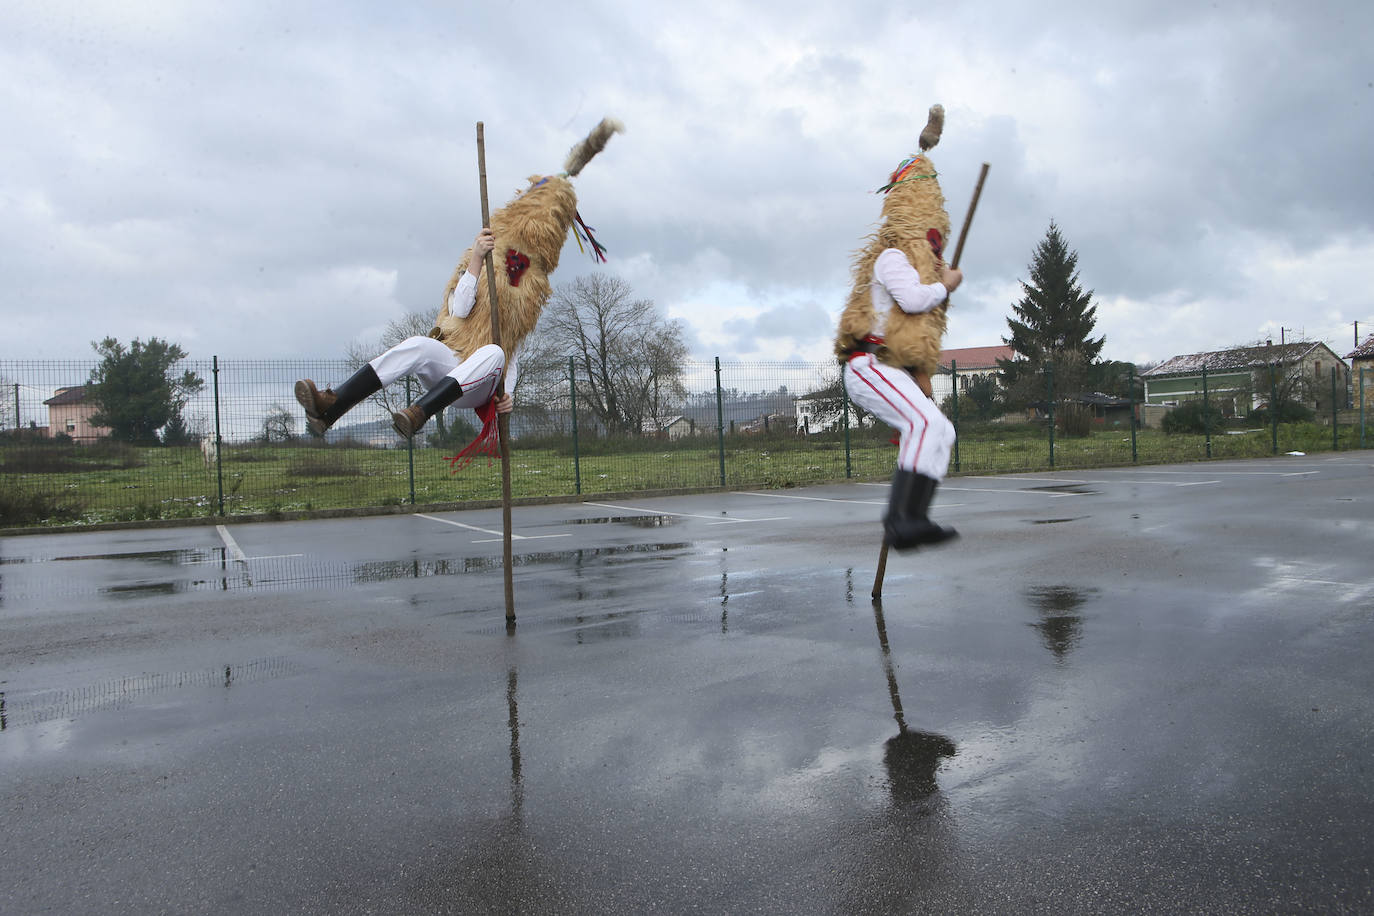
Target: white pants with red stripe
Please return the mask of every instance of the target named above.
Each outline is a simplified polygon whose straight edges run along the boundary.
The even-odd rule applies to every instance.
[[[490,344],[479,347],[472,355],[461,361],[449,347],[430,337],[415,336],[407,339],[369,362],[384,386],[406,375],[416,375],[427,391],[446,376],[454,378],[462,388],[462,394],[452,407],[479,408],[493,398],[505,361],[501,347]]]
[[[900,433],[897,466],[940,481],[945,476],[956,435],[954,426],[921,390],[912,376],[904,370],[880,363],[871,353],[855,353],[844,368],[844,380],[850,399],[858,406],[870,412]]]

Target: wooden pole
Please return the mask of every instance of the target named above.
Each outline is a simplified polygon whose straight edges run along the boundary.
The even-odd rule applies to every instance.
[[[967,214],[956,245],[953,257],[950,263],[951,267],[957,268],[960,262],[963,249],[975,210],[979,200],[990,166],[985,161],[982,165]],[[881,596],[889,549],[889,545],[885,537],[880,552],[871,597],[878,600]],[[942,308],[947,306],[947,301],[936,307]],[[932,396],[930,392],[926,392],[928,396]]]
[[[497,427],[502,473],[503,543],[503,558],[506,622],[508,628],[515,626],[513,587],[513,574],[509,427],[509,414],[498,414]],[[485,267],[488,286],[492,340],[495,345],[501,346],[500,325],[493,255],[490,251],[485,254]],[[479,121],[476,126],[482,223],[482,228],[490,228],[490,221],[485,162],[484,123]],[[498,399],[504,395],[504,372],[495,392]]]

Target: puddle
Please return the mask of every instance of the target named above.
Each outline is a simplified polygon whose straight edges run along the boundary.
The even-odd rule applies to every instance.
[[[1035,519],[1025,520],[1029,523],[1038,525],[1066,523],[1081,520],[1090,516],[1081,516],[1079,517],[1044,519]]]
[[[1084,495],[1089,495],[1098,493],[1099,491],[1089,488],[1081,484],[1062,484],[1058,485],[1052,485],[1031,487],[1027,488],[1029,491],[1069,493]]]
[[[640,515],[642,516],[584,518],[567,520],[565,524],[580,525],[603,524],[624,524],[639,528],[657,528],[666,527],[677,523],[678,518],[668,515]]]
[[[1097,589],[1081,589],[1071,586],[1035,586],[1027,589],[1024,593],[1032,608],[1038,612],[1040,619],[1028,625],[1040,632],[1043,643],[1059,661],[1063,661],[1074,648],[1081,643],[1084,618],[1080,612],[1082,607],[1099,594]]]
[[[300,665],[281,657],[254,660],[241,665],[224,665],[198,671],[144,674],[114,679],[71,689],[42,691],[26,696],[0,692],[0,732],[59,719],[72,719],[89,712],[121,708],[139,698],[186,688],[230,688],[235,684],[259,681],[293,675],[304,669]]]
[[[351,564],[296,557],[279,557],[228,562],[219,550],[204,551],[186,550],[61,558],[100,560],[119,559],[143,562],[156,555],[156,562],[188,567],[183,578],[165,572],[152,581],[132,571],[123,576],[102,574],[51,576],[29,575],[21,582],[0,580],[0,605],[9,606],[37,598],[94,595],[116,600],[139,599],[219,591],[340,589],[395,580],[500,572],[504,561],[498,556],[369,561]],[[623,565],[670,558],[693,546],[691,542],[665,542],[514,554],[513,567],[548,565],[571,565],[576,568]]]

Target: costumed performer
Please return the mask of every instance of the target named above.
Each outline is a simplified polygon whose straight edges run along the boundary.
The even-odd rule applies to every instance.
[[[926,152],[938,142],[943,126],[943,108],[935,105],[919,140],[920,151],[901,162],[884,188],[883,223],[854,257],[852,289],[839,323],[835,352],[844,363],[844,378],[849,398],[899,432],[899,449],[884,522],[885,542],[898,551],[940,543],[958,536],[955,529],[932,522],[927,514],[938,482],[945,477],[956,431],[932,399],[929,378],[937,370],[948,297],[962,282],[962,271],[946,266],[942,252],[950,230],[936,171]]]
[[[562,174],[530,177],[529,186],[490,218],[491,228],[480,231],[450,280],[433,329],[427,337],[410,337],[367,363],[341,385],[321,391],[310,378],[296,382],[295,397],[305,410],[309,431],[320,436],[354,406],[404,375],[417,375],[427,392],[409,407],[393,413],[393,426],[401,436],[414,436],[432,416],[450,405],[475,408],[483,421],[483,433],[460,456],[479,444],[493,442],[495,413],[511,411],[518,367],[513,355],[534,327],[552,291],[548,277],[556,267],[569,229],[577,229],[579,246],[584,236],[594,258],[604,262],[604,252],[578,214],[576,197],[571,181],[623,126],[613,119],[605,119],[569,153]],[[496,273],[503,348],[491,342],[491,319],[488,284],[478,282],[487,252],[504,251],[504,270]],[[507,394],[499,402],[493,399],[504,370]]]

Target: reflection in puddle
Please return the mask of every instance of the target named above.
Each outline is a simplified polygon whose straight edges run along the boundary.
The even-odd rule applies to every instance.
[[[41,596],[98,595],[114,599],[134,599],[212,591],[337,588],[396,580],[497,572],[504,568],[501,556],[372,561],[350,564],[299,557],[278,557],[229,561],[223,549],[210,551],[160,551],[153,554],[116,554],[62,559],[146,559],[158,555],[159,561],[182,566],[188,571],[180,578],[169,570],[154,581],[140,580],[135,572],[126,575],[46,576],[29,579],[0,595],[0,603]],[[670,559],[693,545],[689,542],[664,542],[518,554],[512,557],[513,566],[571,565],[577,568],[626,564],[652,559]]]
[[[674,516],[666,515],[642,515],[638,516],[616,517],[603,517],[572,519],[567,520],[566,524],[580,525],[599,524],[625,524],[639,528],[657,528],[666,527],[674,524],[678,521]]]
[[[1046,647],[1062,662],[1070,652],[1082,639],[1083,617],[1079,611],[1088,600],[1097,596],[1098,589],[1080,589],[1070,586],[1034,586],[1026,590],[1025,594],[1031,605],[1040,614],[1040,621],[1028,624],[1039,631]]]
[[[1084,495],[1096,494],[1098,491],[1089,488],[1081,484],[1068,483],[1064,484],[1040,486],[1026,488],[1030,491],[1039,492],[1051,492],[1068,493]]]
[[[137,698],[177,689],[214,687],[231,688],[234,684],[258,681],[294,675],[302,668],[288,659],[277,657],[254,660],[241,665],[224,665],[198,671],[144,674],[110,680],[77,688],[45,691],[22,697],[0,693],[0,731],[60,719],[72,719],[84,713],[125,707]]]
[[[894,716],[900,731],[884,743],[883,763],[888,775],[888,784],[894,800],[899,803],[922,801],[938,791],[936,775],[943,758],[956,756],[957,749],[953,741],[945,736],[908,727],[903,710],[886,630],[881,598],[873,599],[874,616],[879,639],[883,666],[887,678]]]

